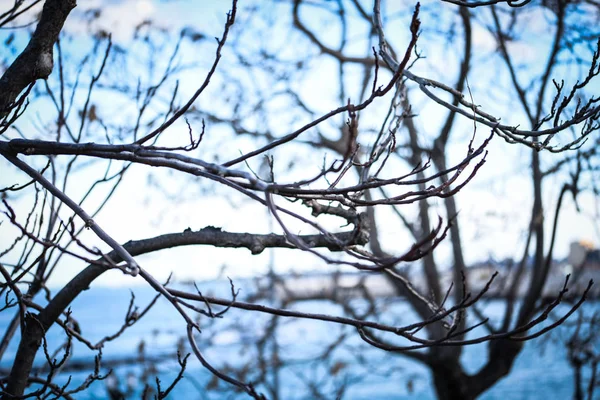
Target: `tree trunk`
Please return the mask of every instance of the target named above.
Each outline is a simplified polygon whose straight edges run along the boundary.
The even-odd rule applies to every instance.
[[[446,360],[441,362],[431,364],[432,377],[438,400],[471,400],[476,398],[473,394],[469,387],[469,376],[464,373],[460,364],[459,360]]]
[[[11,372],[8,378],[8,383],[5,390],[5,394],[0,399],[10,399],[16,396],[22,396],[27,385],[35,356],[40,346],[44,332],[42,325],[33,314],[27,314],[25,321],[25,327],[14,362]]]

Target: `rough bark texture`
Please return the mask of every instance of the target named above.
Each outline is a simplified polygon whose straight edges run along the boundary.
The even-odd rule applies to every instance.
[[[11,106],[26,87],[38,79],[46,79],[53,70],[53,48],[63,27],[65,21],[70,12],[76,5],[76,0],[47,0],[44,5],[40,20],[30,41],[24,50],[5,72],[0,81],[0,118],[10,112]]]
[[[9,378],[6,390],[7,395],[3,395],[2,399],[8,399],[14,396],[22,396],[27,386],[28,380],[30,374],[34,359],[40,346],[45,331],[40,322],[33,314],[28,314],[25,319],[25,330],[19,344],[19,346]]]

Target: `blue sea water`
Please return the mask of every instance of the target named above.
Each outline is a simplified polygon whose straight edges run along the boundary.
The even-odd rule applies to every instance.
[[[325,398],[336,398],[338,388],[345,387],[343,399],[435,399],[428,369],[417,362],[365,345],[350,327],[341,327],[313,320],[281,320],[277,324],[277,355],[289,365],[267,379],[274,386],[276,381],[281,399],[308,399],[317,397],[309,385],[314,384]],[[574,381],[564,344],[573,328],[564,326],[537,340],[528,342],[517,359],[510,374],[482,396],[483,400],[530,399],[573,399]],[[256,360],[259,356],[254,342],[265,334],[270,319],[269,315],[232,310],[219,319],[200,318],[202,333],[197,336],[198,344],[207,360],[222,370]],[[175,354],[177,345],[185,334],[185,324],[167,301],[160,299],[152,310],[117,339],[106,344],[102,351],[104,362],[138,354],[142,340],[145,355]],[[130,298],[130,290],[121,288],[92,288],[81,295],[72,306],[72,315],[80,324],[84,334],[92,343],[114,333],[121,327]],[[243,398],[247,396],[227,390],[226,384],[214,381],[211,374],[192,355],[183,379],[168,398],[204,399]],[[146,364],[153,367],[145,378],[139,365],[122,365],[114,368],[113,374],[120,378],[122,388],[128,376],[138,380],[131,398],[140,398],[144,380],[155,388],[155,375],[160,378],[164,390],[179,372],[178,364],[172,360]],[[467,372],[474,372],[486,362],[486,343],[466,347],[461,358]],[[337,306],[321,301],[311,301],[288,306],[304,311],[335,314],[341,312]],[[106,382],[95,382],[85,392],[74,395],[78,399],[107,399]],[[61,329],[54,327],[47,334],[48,348],[50,352],[64,342],[65,336]],[[57,384],[65,384],[71,375],[71,389],[84,380],[88,374],[70,371],[56,378]],[[71,361],[91,360],[94,354],[83,345],[75,342]],[[136,304],[142,308],[153,298],[153,290],[146,288],[134,288]],[[410,312],[406,305],[397,302],[388,308],[387,314],[410,320]],[[213,292],[227,298],[229,294],[227,285],[206,283],[202,289],[207,295]],[[0,369],[10,369],[18,341],[17,336],[0,363]],[[324,363],[320,358],[328,345],[336,341],[340,335],[345,335],[345,341],[333,351]],[[493,318],[502,314],[502,302],[492,301],[486,305],[486,313]],[[0,329],[2,333],[13,315],[13,310],[0,312]],[[599,302],[588,302],[583,309],[588,315],[600,307]],[[265,346],[264,353],[273,357],[273,344]],[[43,364],[45,358],[40,353],[36,363]],[[257,390],[270,394],[267,388],[259,386]],[[255,376],[259,372],[253,369],[247,376]],[[596,389],[596,398],[600,399],[600,390]],[[589,375],[589,370],[585,370],[584,379]],[[207,386],[217,390],[205,391]],[[396,321],[393,316],[388,322]]]

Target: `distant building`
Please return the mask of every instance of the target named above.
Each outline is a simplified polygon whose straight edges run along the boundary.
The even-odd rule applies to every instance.
[[[590,241],[580,241],[571,243],[568,259],[569,264],[575,269],[582,268],[596,270],[600,270],[600,249],[596,249]]]

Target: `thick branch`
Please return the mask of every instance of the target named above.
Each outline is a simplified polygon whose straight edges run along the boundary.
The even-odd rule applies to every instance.
[[[7,114],[20,93],[29,85],[38,79],[47,79],[53,68],[53,47],[58,38],[64,23],[71,10],[76,6],[76,0],[47,0],[43,8],[40,21],[29,43],[25,49],[6,71],[0,80],[0,118]]]

